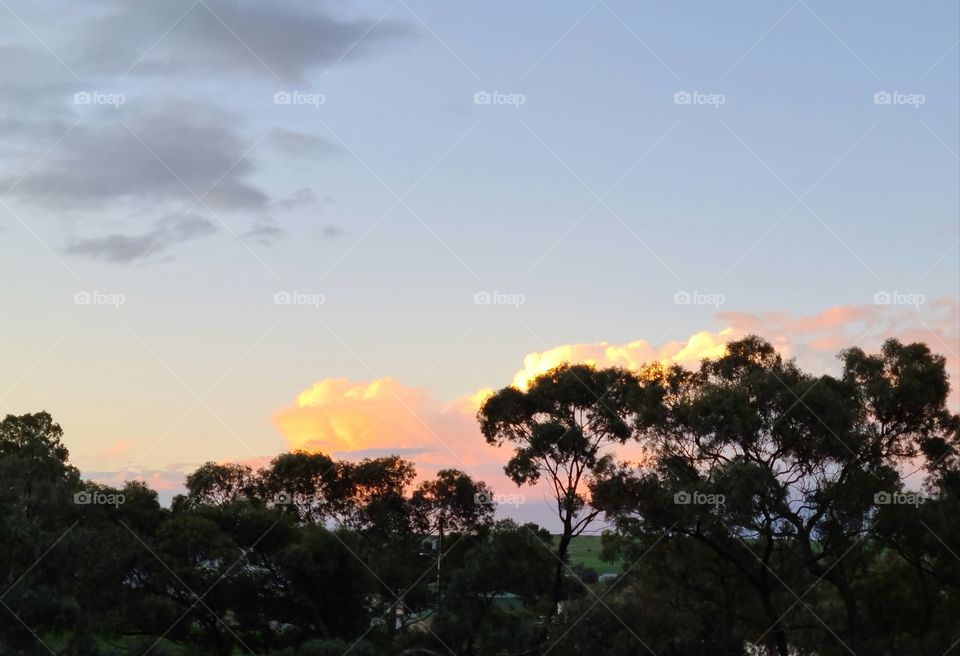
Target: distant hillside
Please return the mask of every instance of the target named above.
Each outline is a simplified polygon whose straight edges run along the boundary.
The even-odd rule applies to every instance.
[[[570,565],[579,564],[595,570],[598,574],[609,573],[620,573],[623,569],[622,561],[604,562],[600,557],[602,551],[601,536],[597,535],[582,535],[574,538],[569,549]],[[554,545],[559,540],[559,536],[554,534]]]

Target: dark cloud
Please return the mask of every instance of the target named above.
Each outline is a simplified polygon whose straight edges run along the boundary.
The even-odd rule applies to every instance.
[[[170,215],[159,219],[149,231],[133,235],[126,235],[117,233],[94,238],[77,239],[63,250],[69,254],[84,256],[120,264],[129,264],[163,255],[176,245],[204,237],[218,232],[218,228],[209,220],[193,215],[178,216]]]
[[[232,127],[229,117],[213,110],[192,105],[178,105],[148,114],[126,114],[114,109],[104,110],[115,114],[99,121],[86,120],[76,126],[15,188],[14,193],[34,202],[60,208],[95,207],[119,201],[192,203],[200,195],[210,207],[230,209],[261,209],[270,201],[265,192],[251,182],[250,177],[255,169],[250,150],[257,136],[242,135]],[[0,179],[0,188],[6,188],[14,179]]]
[[[353,59],[389,44],[406,40],[414,34],[411,24],[392,19],[338,18],[331,14],[327,3],[259,2],[239,2],[235,0],[204,0],[191,8],[192,0],[113,0],[101,3],[100,11],[80,29],[71,49],[81,71],[114,74],[122,73],[132,66],[136,73],[184,73],[249,74],[302,82],[310,71],[342,59]]]

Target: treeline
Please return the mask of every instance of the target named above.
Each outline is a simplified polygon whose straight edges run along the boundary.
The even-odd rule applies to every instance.
[[[413,464],[396,456],[349,462],[305,452],[282,454],[258,472],[241,465],[208,463],[187,477],[186,492],[165,509],[147,486],[133,481],[117,489],[85,482],[70,464],[60,429],[47,413],[7,417],[0,425],[0,649],[1,654],[291,656],[402,654],[529,655],[790,655],[925,656],[960,649],[960,418],[948,410],[949,383],[944,360],[924,345],[889,341],[874,356],[854,347],[840,353],[841,374],[815,376],[801,370],[758,337],[728,344],[727,354],[692,370],[654,365],[637,372],[565,364],[535,379],[526,390],[506,387],[487,399],[477,417],[486,440],[512,450],[504,472],[519,485],[541,483],[553,493],[560,534],[554,537],[538,526],[495,520],[491,489],[462,471],[446,470],[419,482]],[[568,560],[572,538],[603,525],[605,557],[623,563],[623,573],[611,582],[595,583]],[[618,446],[639,445],[642,462],[622,462]]]

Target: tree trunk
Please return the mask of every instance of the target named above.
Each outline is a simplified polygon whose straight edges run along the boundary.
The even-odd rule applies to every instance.
[[[570,543],[572,540],[572,531],[569,525],[569,522],[565,522],[564,531],[560,538],[558,545],[557,555],[558,559],[556,564],[554,580],[552,592],[552,605],[547,619],[549,623],[558,614],[558,607],[563,595],[563,580],[567,554]]]

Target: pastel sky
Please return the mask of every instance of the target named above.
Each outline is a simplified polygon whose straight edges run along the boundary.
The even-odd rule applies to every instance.
[[[953,1],[845,3],[808,0],[737,3],[496,1],[449,3],[418,0],[336,2],[3,0],[0,4],[0,304],[0,413],[48,411],[63,425],[73,460],[87,476],[113,481],[141,477],[170,494],[192,468],[207,460],[261,462],[290,447],[316,448],[346,457],[401,452],[425,467],[461,466],[512,494],[499,469],[506,454],[484,446],[472,419],[481,390],[517,383],[566,359],[632,367],[653,359],[691,364],[736,337],[756,331],[814,371],[836,371],[835,351],[855,343],[873,349],[887,336],[924,340],[948,358],[954,380],[960,377],[959,5]]]

